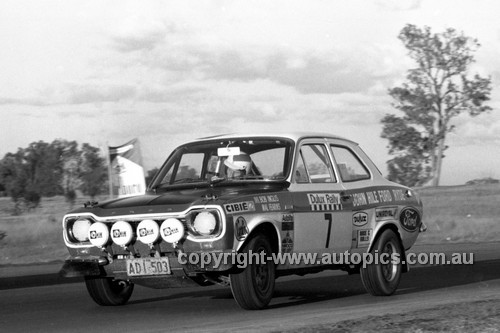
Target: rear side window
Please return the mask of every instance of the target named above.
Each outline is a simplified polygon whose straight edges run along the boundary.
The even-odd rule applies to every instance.
[[[370,174],[366,168],[352,151],[344,147],[335,146],[331,146],[332,152],[335,160],[339,169],[341,179],[346,182],[362,180],[370,178]]]

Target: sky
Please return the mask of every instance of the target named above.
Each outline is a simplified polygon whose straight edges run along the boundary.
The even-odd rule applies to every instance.
[[[74,140],[102,148],[121,145],[134,138],[139,138],[145,170],[159,167],[177,145],[199,137],[235,132],[311,131],[332,133],[358,142],[386,176],[388,154],[387,141],[380,137],[382,127],[380,120],[388,113],[396,113],[387,90],[404,82],[407,71],[415,66],[397,36],[405,25],[429,26],[434,34],[451,27],[479,41],[481,46],[475,54],[476,61],[469,72],[492,78],[491,112],[477,117],[461,116],[454,119],[455,131],[447,136],[448,149],[443,164],[441,185],[460,185],[471,179],[490,177],[500,179],[500,24],[498,18],[500,2],[493,0],[303,0],[130,1],[78,0],[1,0],[0,8],[0,157],[41,140],[49,143],[56,139]]]

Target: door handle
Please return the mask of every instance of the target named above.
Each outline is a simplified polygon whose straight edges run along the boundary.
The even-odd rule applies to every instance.
[[[345,192],[341,192],[340,195],[341,202],[342,201],[347,201],[351,199],[351,195],[346,194]]]

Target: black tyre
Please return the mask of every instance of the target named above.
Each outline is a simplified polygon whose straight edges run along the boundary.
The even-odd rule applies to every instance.
[[[259,234],[249,240],[242,250],[243,253],[252,253],[252,264],[248,265],[240,272],[236,274],[230,274],[230,283],[233,296],[240,307],[249,310],[256,310],[265,308],[271,300],[274,292],[275,284],[275,266],[273,260],[265,260],[265,263],[260,262],[256,263],[256,254],[259,254],[259,260],[261,257],[260,252],[265,252],[264,258],[270,257],[272,253],[272,248],[269,239],[263,235]],[[246,259],[250,261],[250,254]]]
[[[362,282],[367,292],[376,296],[388,296],[393,294],[396,290],[400,281],[402,270],[401,260],[404,258],[402,249],[398,238],[392,230],[385,230],[376,241],[370,253],[373,255],[378,252],[378,264],[373,257],[373,262],[360,270]]]
[[[86,277],[85,282],[88,292],[92,299],[98,304],[104,306],[112,306],[123,305],[127,303],[131,296],[134,288],[134,284],[123,280],[115,280],[111,278],[96,278]]]

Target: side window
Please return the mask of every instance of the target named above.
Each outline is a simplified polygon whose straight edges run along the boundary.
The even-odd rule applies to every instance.
[[[300,150],[300,155],[295,172],[296,182],[301,183],[311,182],[314,183],[327,183],[336,181],[333,173],[328,154],[324,145],[317,145],[311,144],[309,145],[303,145]]]
[[[338,166],[340,174],[342,181],[354,181],[366,179],[370,179],[370,174],[364,166],[351,150],[343,147],[335,146],[331,146],[334,158]]]

